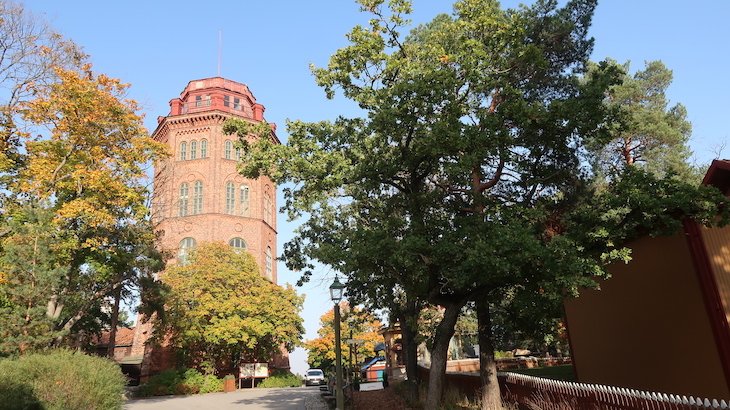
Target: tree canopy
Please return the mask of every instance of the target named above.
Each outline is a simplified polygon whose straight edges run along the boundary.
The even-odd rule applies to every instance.
[[[299,344],[304,330],[299,313],[304,300],[291,287],[283,288],[270,282],[260,275],[255,259],[245,251],[239,253],[223,243],[211,243],[197,246],[185,264],[169,266],[161,276],[162,282],[169,288],[165,302],[165,314],[161,321],[159,337],[169,337],[172,344],[182,349],[191,363],[196,364],[206,361],[225,372],[234,369],[242,359],[248,361],[268,361],[283,346],[290,351]]]
[[[644,70],[638,70],[631,76],[629,63],[620,64],[609,60],[607,63],[623,71],[624,75],[619,83],[611,86],[607,91],[605,102],[608,109],[614,112],[616,122],[604,136],[606,139],[587,144],[595,154],[594,163],[598,174],[610,176],[616,174],[626,167],[636,165],[660,177],[667,174],[674,174],[696,184],[699,180],[697,173],[688,162],[691,154],[688,144],[691,133],[691,125],[687,118],[687,109],[680,102],[670,107],[666,92],[672,81],[673,73],[660,61],[646,61]],[[591,64],[588,71],[599,69],[596,64]]]
[[[33,99],[39,85],[48,85],[58,80],[55,69],[61,67],[68,69],[77,67],[85,60],[86,56],[77,45],[57,33],[41,18],[28,12],[21,4],[6,0],[1,0],[0,5],[0,15],[2,22],[0,29],[0,86],[4,92],[0,95],[0,122],[2,129],[0,136],[0,186],[4,186],[7,181],[5,175],[12,174],[22,163],[22,137],[28,131],[23,120],[19,114],[21,104]]]

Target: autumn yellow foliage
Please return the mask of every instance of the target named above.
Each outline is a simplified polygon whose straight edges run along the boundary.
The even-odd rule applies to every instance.
[[[118,80],[102,74],[94,76],[89,65],[85,65],[81,71],[56,68],[59,81],[39,89],[37,98],[22,105],[22,114],[26,121],[48,129],[48,135],[40,135],[27,141],[25,147],[27,154],[26,164],[20,171],[15,189],[24,194],[52,204],[56,209],[56,219],[59,226],[64,227],[73,223],[93,229],[113,227],[121,218],[141,218],[146,214],[145,202],[146,188],[142,181],[146,176],[146,166],[156,159],[166,155],[166,146],[151,139],[143,124],[137,103],[126,98],[127,85]],[[80,246],[100,246],[90,238],[88,243],[81,243]]]
[[[352,352],[353,361],[357,352],[357,362],[361,363],[368,358],[376,356],[374,349],[377,344],[383,342],[383,337],[378,333],[381,327],[381,322],[371,313],[359,307],[351,308],[347,302],[342,302],[341,307],[341,324],[342,358],[348,364]],[[320,327],[317,338],[306,341],[304,346],[308,351],[308,362],[310,367],[326,369],[335,364],[334,310],[332,308],[320,317]],[[347,343],[348,339],[353,339],[357,341],[356,349],[351,349],[351,344]]]

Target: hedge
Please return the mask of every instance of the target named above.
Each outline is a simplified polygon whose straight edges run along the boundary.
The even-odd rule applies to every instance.
[[[55,350],[50,352],[25,355],[18,358],[0,360],[0,409],[43,409],[47,410],[76,409],[83,410],[90,409],[120,409],[124,400],[123,396],[126,380],[116,363],[105,358],[64,350]]]
[[[140,387],[139,394],[141,396],[182,395],[204,393],[218,392],[223,390],[223,382],[213,375],[204,375],[194,369],[170,369],[153,376],[145,384]]]

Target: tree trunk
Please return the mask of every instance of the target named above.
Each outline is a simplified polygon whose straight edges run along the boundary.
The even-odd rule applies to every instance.
[[[417,358],[417,351],[418,317],[419,312],[415,303],[409,303],[407,307],[402,311],[400,316],[401,334],[401,341],[406,369],[407,379],[417,384],[419,382]]]
[[[437,327],[434,338],[434,344],[431,359],[431,365],[429,375],[429,381],[425,410],[438,410],[443,392],[449,343],[455,331],[455,326],[463,303],[453,303],[445,306],[444,316]]]
[[[120,303],[122,286],[120,284],[114,292],[114,303],[111,314],[110,327],[107,355],[110,359],[114,359],[114,354],[116,342],[116,337],[118,321],[119,311],[119,305]]]
[[[496,363],[494,355],[494,347],[492,337],[491,320],[488,301],[484,298],[476,301],[476,308],[478,324],[478,336],[480,365],[481,393],[481,410],[499,410],[503,409],[497,375]]]
[[[404,397],[407,403],[416,403],[418,400],[418,388],[420,381],[418,374],[417,349],[418,348],[416,339],[418,332],[418,309],[416,303],[409,303],[399,311],[399,321],[401,328],[401,338],[402,352],[405,364],[406,370],[407,381],[402,384]]]

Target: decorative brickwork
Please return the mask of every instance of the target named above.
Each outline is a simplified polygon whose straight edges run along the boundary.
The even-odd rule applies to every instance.
[[[264,177],[254,180],[243,178],[237,171],[237,142],[235,136],[223,135],[222,123],[232,116],[255,122],[263,121],[264,106],[257,103],[247,86],[219,77],[190,81],[180,97],[170,101],[171,111],[167,117],[160,117],[153,138],[168,145],[171,156],[155,166],[153,217],[160,234],[160,248],[167,252],[171,261],[178,257],[183,239],[192,238],[195,243],[243,241],[247,250],[257,259],[262,275],[277,283],[276,263],[267,263],[267,250],[274,261],[276,257],[276,188],[270,179]],[[279,142],[272,128],[271,139]]]

